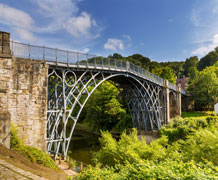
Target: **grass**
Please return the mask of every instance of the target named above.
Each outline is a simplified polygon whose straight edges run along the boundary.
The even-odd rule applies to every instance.
[[[193,117],[193,118],[196,117],[205,117],[206,118],[208,116],[215,116],[215,112],[213,111],[196,111],[192,112],[182,112],[182,118]]]
[[[0,158],[10,162],[12,160],[13,164],[18,167],[37,175],[44,177],[47,179],[58,180],[62,180],[67,178],[67,175],[60,170],[58,168],[54,160],[47,154],[43,151],[35,147],[31,146],[24,145],[22,141],[18,136],[18,128],[16,128],[12,123],[11,125],[11,130],[10,143],[11,149],[8,149],[2,146],[0,146]]]
[[[65,180],[67,179],[67,175],[62,171],[58,169],[58,170],[53,169],[49,168],[37,163],[32,162],[24,155],[18,151],[4,147],[3,145],[0,145],[0,159],[2,159],[18,168],[22,169],[25,171],[30,172],[41,177],[51,180]]]

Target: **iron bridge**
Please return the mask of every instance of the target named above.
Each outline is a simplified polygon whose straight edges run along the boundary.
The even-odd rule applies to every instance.
[[[132,118],[133,127],[135,127],[139,130],[159,130],[161,126],[166,123],[166,96],[165,96],[167,89],[177,96],[178,92],[178,87],[171,83],[166,87],[167,81],[129,62],[125,61],[79,53],[61,50],[38,46],[34,46],[11,41],[11,47],[13,56],[34,59],[45,60],[49,66],[48,79],[48,94],[47,117],[47,153],[54,153],[56,159],[57,153],[60,153],[66,158],[69,147],[70,140],[80,115],[85,105],[89,98],[98,86],[99,86],[105,81],[109,81],[115,85],[120,91],[120,95],[124,96]],[[71,130],[67,131],[68,124],[71,124]],[[181,90],[181,94],[185,95],[185,91]]]

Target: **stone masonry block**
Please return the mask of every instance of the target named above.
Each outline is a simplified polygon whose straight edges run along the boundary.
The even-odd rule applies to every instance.
[[[4,111],[0,110],[0,143],[7,147],[8,148],[10,148],[10,130],[11,116],[9,112],[8,111]]]

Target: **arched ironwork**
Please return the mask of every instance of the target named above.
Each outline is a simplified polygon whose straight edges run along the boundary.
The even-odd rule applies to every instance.
[[[109,80],[119,84],[122,88],[122,92],[125,96],[133,122],[133,126],[138,128],[140,130],[150,130],[159,129],[164,122],[164,110],[162,106],[164,104],[159,96],[160,92],[164,88],[151,82],[137,78],[135,76],[125,72],[116,72],[98,71],[70,69],[53,69],[51,67],[48,77],[48,93],[49,91],[48,100],[48,106],[47,137],[47,149],[48,153],[54,153],[56,159],[57,153],[62,153],[64,157],[66,157],[70,142],[75,126],[84,107],[89,98],[98,86],[102,84],[105,81]],[[67,124],[71,123],[71,129],[67,135]]]

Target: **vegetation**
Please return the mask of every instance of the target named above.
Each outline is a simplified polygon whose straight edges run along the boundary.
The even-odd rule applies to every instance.
[[[192,96],[193,99],[195,103],[195,108],[198,110],[211,110],[213,107],[214,103],[214,99],[217,98],[218,94],[218,64],[216,63],[215,65],[207,67],[202,71],[198,74],[198,77],[191,80],[189,84],[188,90]]]
[[[176,84],[176,76],[173,70],[169,67],[162,67],[160,68],[154,68],[152,71],[153,74],[157,74],[156,75],[165,79],[166,79],[170,80],[168,81],[174,84]]]
[[[132,127],[132,121],[130,115],[127,113],[128,109],[125,105],[124,100],[120,98],[117,98],[120,96],[118,96],[120,92],[119,91],[114,85],[109,82],[105,82],[95,90],[89,99],[80,117],[80,121],[82,121],[84,127],[89,130],[94,131],[100,132],[101,128],[103,130],[112,130],[121,131],[128,128]]]
[[[101,147],[100,151],[95,153],[93,160],[95,162],[95,166],[90,166],[84,169],[82,173],[73,179],[82,180],[93,179],[100,180],[113,179],[111,180],[143,179],[217,179],[218,175],[218,159],[217,155],[218,151],[218,133],[217,129],[218,125],[218,117],[208,112],[205,113],[198,112],[190,114],[184,113],[182,118],[178,118],[161,129],[161,136],[158,140],[151,142],[148,146],[144,138],[139,142],[136,131],[134,129],[129,135],[124,131],[119,141],[114,139],[109,132],[102,132],[102,136],[100,139]]]
[[[205,56],[200,59],[198,66],[198,68],[200,71],[204,69],[209,66],[211,66],[217,62],[218,60],[218,49],[216,46],[215,50],[210,52]]]
[[[57,167],[55,163],[48,154],[47,154],[41,150],[32,146],[30,146],[24,145],[22,141],[18,137],[18,130],[12,123],[11,125],[11,132],[10,143],[11,149],[15,150],[27,157],[31,162],[37,163],[53,169],[57,169]]]

